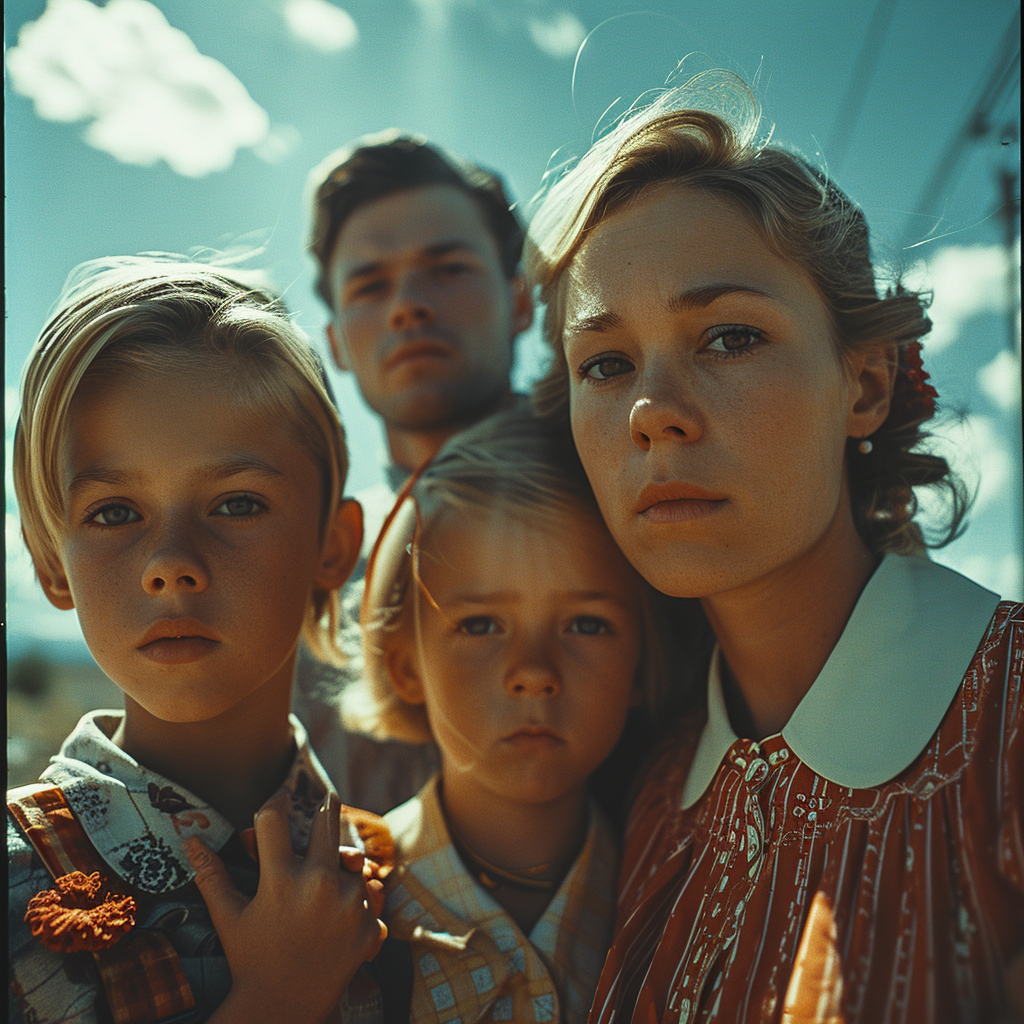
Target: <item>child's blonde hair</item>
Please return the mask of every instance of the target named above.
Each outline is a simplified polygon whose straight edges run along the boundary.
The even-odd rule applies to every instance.
[[[415,636],[417,603],[414,559],[442,518],[471,514],[476,510],[497,511],[543,528],[571,510],[589,515],[603,527],[603,522],[575,449],[524,405],[491,417],[450,440],[417,480],[411,492],[418,508],[418,530],[412,545],[385,528],[368,571],[361,618],[364,664],[362,678],[348,687],[342,697],[343,718],[348,727],[384,739],[424,742],[432,739],[425,708],[404,702],[392,685],[384,662],[388,644]],[[636,679],[652,712],[664,705],[669,687],[666,657],[652,613],[653,590],[637,575],[643,647]],[[399,524],[394,532],[405,534]]]
[[[67,511],[59,466],[73,399],[82,382],[151,371],[174,372],[189,364],[216,362],[231,377],[230,399],[243,408],[276,415],[318,468],[321,482],[321,531],[339,506],[348,469],[343,429],[331,399],[322,364],[281,303],[254,272],[220,268],[171,257],[141,256],[89,261],[73,271],[26,364],[13,455],[13,474],[25,542],[36,564],[49,569],[57,567]],[[344,659],[336,641],[341,606],[336,590],[314,592],[301,631],[316,656],[336,662]]]

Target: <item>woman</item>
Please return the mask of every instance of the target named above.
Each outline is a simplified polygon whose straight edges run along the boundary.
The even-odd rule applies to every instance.
[[[1021,687],[1024,611],[927,559],[912,486],[937,486],[951,498],[942,540],[955,536],[965,509],[964,491],[942,458],[916,451],[937,396],[921,366],[919,340],[930,328],[921,297],[896,286],[879,299],[863,215],[833,184],[799,158],[755,142],[757,118],[750,92],[725,73],[712,73],[698,87],[729,110],[726,118],[692,109],[693,82],[619,125],[549,192],[532,223],[531,271],[547,304],[546,332],[556,357],[536,396],[542,412],[570,426],[605,519],[628,560],[655,586],[670,595],[700,598],[718,640],[707,674],[707,700],[683,720],[647,776],[628,826],[615,939],[597,993],[590,1021],[990,1021],[1020,1001],[1024,920],[1024,741]]]

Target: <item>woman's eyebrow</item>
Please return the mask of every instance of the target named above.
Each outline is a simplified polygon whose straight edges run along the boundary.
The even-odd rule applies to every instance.
[[[744,294],[779,302],[779,298],[768,292],[746,285],[725,283],[698,287],[679,293],[669,298],[665,305],[669,312],[676,313],[705,308],[723,296],[731,294]],[[622,326],[622,317],[611,311],[605,311],[568,321],[564,329],[565,334],[574,334],[586,332],[605,332]]]

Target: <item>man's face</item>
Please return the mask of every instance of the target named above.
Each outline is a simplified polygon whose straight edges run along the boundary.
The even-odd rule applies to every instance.
[[[533,310],[522,278],[505,276],[495,242],[474,199],[454,186],[438,185],[411,189],[360,206],[344,223],[330,260],[329,277],[335,311],[328,333],[337,366],[354,372],[365,400],[391,427],[408,430],[430,430],[474,422],[508,393],[513,337],[530,325]]]

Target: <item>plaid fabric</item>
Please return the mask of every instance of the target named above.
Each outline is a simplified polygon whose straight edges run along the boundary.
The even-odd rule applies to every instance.
[[[109,949],[94,954],[114,1024],[154,1024],[192,1009],[196,1003],[177,953],[165,936],[156,931],[136,930]],[[76,870],[88,874],[98,871],[106,877],[110,872],[71,810],[59,788],[36,784],[7,793],[9,809],[54,879]]]
[[[412,1024],[467,1024],[471,1021],[561,1022],[576,1024],[585,1021],[610,938],[614,909],[614,891],[617,854],[609,828],[597,806],[591,805],[591,822],[584,848],[529,938],[465,869],[453,846],[443,818],[435,778],[412,800],[385,816],[395,838],[398,867],[389,879],[384,918],[393,936],[411,942],[414,964]]]

